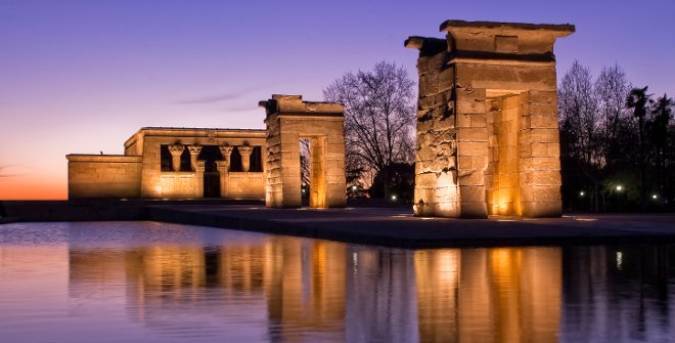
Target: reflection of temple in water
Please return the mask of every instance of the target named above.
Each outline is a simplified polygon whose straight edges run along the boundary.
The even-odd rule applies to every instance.
[[[126,251],[70,249],[70,295],[76,297],[110,281],[126,283],[126,311],[134,320],[161,331],[198,330],[205,332],[217,330],[224,321],[234,316],[258,324],[269,340],[295,341],[324,339],[358,341],[474,341],[489,342],[522,340],[537,341],[556,341],[559,329],[561,298],[561,252],[556,248],[455,249],[412,251],[348,246],[340,243],[273,236],[245,242],[232,242],[205,248],[200,245],[157,244],[133,248]]]
[[[339,243],[274,237],[251,243],[204,248],[198,245],[162,245],[137,248],[122,253],[106,250],[87,250],[70,249],[70,294],[75,297],[113,280],[127,283],[127,310],[134,319],[150,327],[165,330],[215,330],[209,324],[217,326],[221,324],[205,318],[236,316],[266,322],[269,340],[299,340],[309,332],[311,336],[341,340],[344,331],[345,303],[345,246]],[[266,312],[266,316],[254,316]]]
[[[560,250],[556,248],[497,248],[493,249],[476,249],[420,251],[415,254],[415,262],[420,336],[423,341],[474,341],[478,342],[527,341],[541,342],[556,341],[559,327],[561,295],[561,261]]]

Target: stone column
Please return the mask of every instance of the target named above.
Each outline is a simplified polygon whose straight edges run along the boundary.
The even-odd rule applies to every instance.
[[[183,144],[178,143],[176,143],[172,145],[167,146],[172,157],[172,168],[174,172],[176,172],[180,171],[181,161],[181,156],[185,148]]]
[[[190,155],[191,168],[193,171],[197,171],[197,167],[198,161],[197,159],[202,149],[202,146],[196,145],[191,145],[187,147]]]
[[[223,161],[217,161],[217,163],[219,162],[223,162],[222,164],[226,167],[226,171],[229,170],[230,161],[231,153],[234,147],[229,145],[225,144],[220,146],[219,147],[220,152],[223,157]]]
[[[193,166],[195,174],[194,183],[195,187],[194,192],[196,198],[204,198],[204,183],[205,161],[195,161]]]
[[[218,147],[224,159],[220,161],[216,161],[216,167],[219,173],[220,179],[220,183],[221,197],[228,197],[228,188],[229,174],[230,158],[233,147],[228,145],[223,145]]]
[[[241,156],[242,168],[243,172],[248,172],[250,168],[250,156],[252,152],[253,149],[254,148],[248,145],[244,145],[242,146],[238,146],[237,148]]]

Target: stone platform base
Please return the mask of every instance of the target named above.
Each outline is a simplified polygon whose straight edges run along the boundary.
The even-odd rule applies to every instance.
[[[492,217],[488,219],[453,219],[414,217],[408,208],[354,208],[321,210],[303,209],[269,209],[256,202],[242,204],[220,201],[165,202],[157,201],[136,201],[122,202],[113,200],[106,202],[83,203],[61,202],[7,202],[3,204],[8,216],[18,217],[22,222],[41,221],[151,220],[175,223],[206,226],[335,240],[353,243],[410,248],[424,248],[470,246],[613,244],[652,242],[675,242],[675,214],[629,215],[566,215],[561,218],[523,219],[504,217]]]

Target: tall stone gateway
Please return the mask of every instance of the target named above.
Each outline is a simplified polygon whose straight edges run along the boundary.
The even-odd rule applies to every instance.
[[[281,208],[301,206],[301,193],[303,189],[301,183],[300,141],[305,140],[309,142],[310,183],[309,206],[315,208],[345,207],[346,201],[344,118],[344,107],[336,103],[303,101],[300,95],[273,95],[271,99],[259,102],[260,106],[265,107],[267,114],[265,121],[267,128],[267,161],[265,198],[267,207]]]
[[[414,213],[421,216],[462,217],[484,218],[488,215],[511,215],[531,217],[559,216],[561,212],[559,138],[557,110],[555,57],[552,50],[556,39],[574,33],[574,25],[529,24],[449,20],[440,25],[440,30],[447,33],[446,39],[410,37],[405,41],[405,47],[418,49],[419,95],[417,122],[417,141]]]

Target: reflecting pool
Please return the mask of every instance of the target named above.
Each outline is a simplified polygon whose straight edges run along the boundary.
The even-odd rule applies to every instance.
[[[103,222],[91,223],[0,224],[0,342],[208,342],[294,341],[315,342],[437,342],[467,341],[471,342],[638,341],[668,341],[675,337],[675,273],[675,247],[668,245],[565,247],[521,247],[406,250],[346,244],[328,241],[151,222]]]

